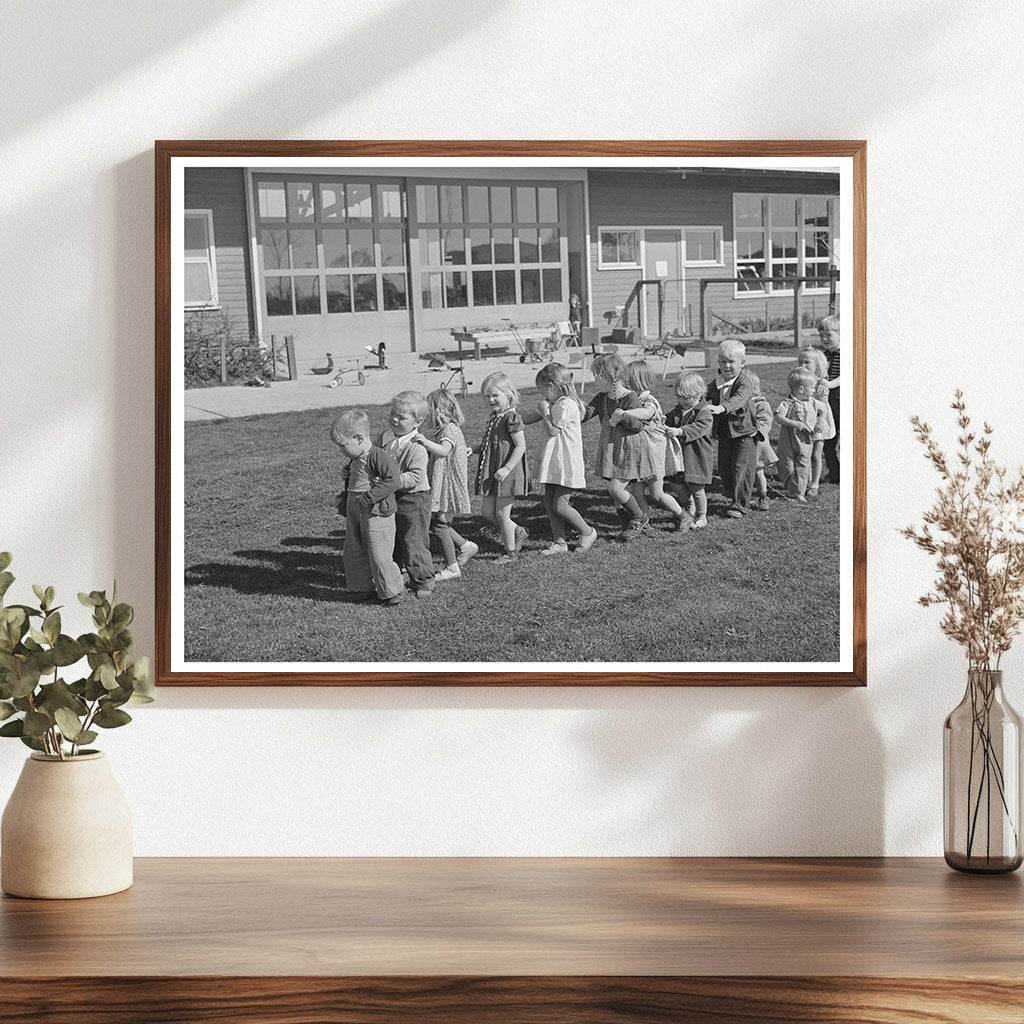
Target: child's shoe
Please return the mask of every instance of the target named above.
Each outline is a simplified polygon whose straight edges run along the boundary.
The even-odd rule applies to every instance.
[[[568,554],[568,545],[564,542],[554,542],[540,552],[542,556],[550,556]]]
[[[691,519],[696,518],[696,506],[694,497],[691,495],[687,503],[684,507],[683,510]]]
[[[500,555],[495,559],[493,564],[497,566],[508,566],[517,562],[518,558],[517,552],[514,551],[510,552],[506,552]]]
[[[647,526],[649,526],[649,518],[645,517],[631,519],[629,526],[625,529],[621,535],[622,540],[626,541],[630,541],[639,537]]]
[[[692,522],[695,513],[684,511],[679,514],[672,517],[673,523],[673,532],[679,532],[687,528],[688,522]]]
[[[463,567],[474,557],[479,553],[479,548],[477,544],[471,541],[467,541],[458,551],[457,556],[457,564],[459,568]]]
[[[403,603],[407,596],[406,591],[402,591],[397,594],[389,598],[382,600],[383,605],[387,607],[395,607]]]
[[[442,581],[461,578],[462,574],[459,564],[457,562],[441,569],[433,578],[437,581]]]
[[[525,527],[518,525],[515,528],[515,551],[517,552],[521,551],[522,547],[529,536],[529,532]]]
[[[708,524],[707,518],[705,515],[701,515],[694,518],[689,527],[690,530],[696,530],[706,528]]]
[[[769,499],[766,497],[759,497],[752,501],[751,506],[753,510],[766,512],[770,509]]]
[[[812,498],[817,499],[819,496],[819,489],[816,485],[808,488],[806,495],[808,498]]]
[[[581,555],[586,554],[594,544],[598,537],[597,529],[591,528],[591,532],[582,536],[576,550],[576,554]]]
[[[725,513],[726,517],[735,519],[739,519],[743,518],[744,514],[743,510],[736,506],[732,506],[727,509]]]

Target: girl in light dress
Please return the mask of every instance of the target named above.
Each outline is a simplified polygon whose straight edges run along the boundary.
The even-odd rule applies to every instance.
[[[681,448],[682,470],[676,476],[681,479],[685,503],[692,518],[688,529],[695,530],[707,527],[707,505],[706,488],[712,478],[714,456],[712,439],[713,415],[707,397],[707,384],[700,374],[691,371],[681,373],[675,387],[678,404],[666,416],[666,435],[671,439],[677,440]]]
[[[464,415],[454,395],[444,388],[431,392],[427,397],[428,419],[412,440],[426,449],[430,457],[428,469],[432,497],[431,535],[441,549],[445,567],[434,576],[436,580],[445,580],[459,578],[466,563],[478,553],[478,546],[460,535],[452,525],[455,516],[469,513],[471,509],[468,488],[468,450],[461,427],[464,423]]]
[[[585,407],[576,394],[571,372],[562,364],[552,363],[538,371],[536,382],[541,398],[536,410],[547,434],[536,480],[544,485],[544,501],[552,531],[553,542],[540,553],[549,556],[567,553],[566,524],[581,533],[577,554],[585,554],[597,540],[597,531],[585,521],[569,500],[573,491],[585,489],[585,477],[581,425]],[[524,416],[524,420],[534,422],[534,416]]]
[[[645,489],[653,500],[671,513],[675,531],[682,529],[685,517],[682,508],[673,496],[664,490],[664,481],[669,469],[667,465],[667,451],[664,413],[658,400],[652,392],[657,383],[653,372],[645,360],[636,360],[628,364],[629,378],[629,388],[638,396],[642,408],[650,412],[650,416],[642,423],[640,436],[647,450],[649,462],[648,474],[635,481],[631,489],[645,517],[649,520],[649,511]],[[626,413],[623,417],[623,422],[630,422],[636,418],[634,413]],[[673,453],[671,472],[677,472]]]
[[[824,442],[836,437],[835,421],[829,403],[828,370],[828,357],[820,349],[806,348],[799,355],[797,365],[808,370],[814,374],[818,381],[814,397],[824,403],[825,408],[819,415],[813,437],[810,478],[807,495],[814,498],[818,495],[823,466],[823,454]]]
[[[481,384],[481,393],[491,413],[480,444],[472,449],[480,457],[475,482],[475,492],[482,496],[482,515],[498,529],[505,552],[494,561],[496,565],[508,566],[514,563],[528,535],[526,529],[512,520],[512,506],[516,497],[528,495],[531,487],[523,420],[517,409],[520,399],[519,393],[506,373],[496,372],[487,376]]]
[[[767,470],[772,470],[779,461],[776,453],[770,442],[769,437],[774,420],[774,414],[768,399],[764,396],[759,376],[752,371],[747,371],[754,388],[751,406],[757,428],[757,438],[756,449],[757,465],[754,490],[756,496],[751,503],[751,508],[758,511],[768,511],[770,507],[767,474]]]

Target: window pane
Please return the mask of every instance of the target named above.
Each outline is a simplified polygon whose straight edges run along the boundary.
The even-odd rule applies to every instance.
[[[363,220],[372,220],[371,190],[369,185],[349,182],[346,186],[346,214],[348,219]]]
[[[828,201],[826,197],[805,197],[803,201],[803,216],[804,224],[809,226],[828,227]]]
[[[439,223],[439,212],[437,186],[416,185],[417,220],[421,223]]]
[[[385,230],[378,231],[381,250],[381,263],[385,266],[405,266],[405,257],[403,232],[399,230]]]
[[[296,311],[298,315],[320,314],[319,276],[296,276],[294,280]]]
[[[184,248],[186,257],[206,257],[208,248],[207,237],[207,215],[195,216],[186,215],[184,222]]]
[[[368,229],[348,231],[351,250],[351,266],[356,267],[374,266],[375,262],[373,242],[373,231]]]
[[[544,269],[542,272],[543,294],[543,302],[562,302],[562,286],[561,288],[562,275],[560,269]]]
[[[797,232],[781,232],[771,231],[771,243],[772,255],[774,259],[797,259]]]
[[[541,260],[545,262],[559,262],[561,258],[560,251],[560,234],[557,228],[550,227],[540,229],[541,249]]]
[[[639,233],[635,231],[618,232],[618,258],[620,262],[631,263],[639,263]]]
[[[762,281],[764,274],[764,263],[759,263],[737,265],[737,277],[742,279],[737,285],[737,291],[746,291],[763,292],[765,287]]]
[[[292,302],[291,277],[266,277],[267,307],[268,316],[292,316]]]
[[[614,263],[618,261],[617,237],[614,233],[602,232],[600,236],[601,254],[601,261],[605,263]]]
[[[516,304],[516,297],[515,272],[510,270],[495,271],[495,296],[496,304]]]
[[[459,229],[449,229],[441,232],[444,264],[464,265],[466,261],[464,230]]]
[[[540,273],[539,269],[525,269],[521,271],[521,302],[525,304],[528,303],[539,303],[541,300],[540,285]],[[502,275],[507,272],[500,272]]]
[[[494,263],[514,263],[513,232],[511,228],[493,229],[494,257]]]
[[[520,187],[516,189],[517,195],[517,220],[521,222],[535,223],[537,219],[537,204],[536,189]]]
[[[818,278],[817,281],[808,282],[807,287],[814,288],[828,288],[829,264],[827,261],[818,261],[812,262],[808,261],[805,265],[805,273],[807,277]]]
[[[763,259],[764,255],[763,249],[764,237],[763,232],[738,231],[736,237],[736,259]]]
[[[442,222],[449,223],[461,222],[463,218],[462,187],[457,185],[445,185],[439,187],[440,197],[440,218]]]
[[[287,232],[282,229],[274,229],[270,230],[264,229],[261,234],[264,269],[287,269],[289,265],[287,244]]]
[[[441,272],[422,273],[421,278],[422,285],[421,290],[422,305],[424,309],[438,309],[443,308],[443,278]]]
[[[377,311],[377,291],[375,275],[353,275],[354,305],[355,312],[372,311]]]
[[[756,227],[761,226],[763,222],[762,206],[761,197],[737,194],[734,198],[737,228],[746,227]]]
[[[317,267],[316,234],[314,230],[289,230],[288,233],[291,250],[292,265],[293,269],[311,269]]]
[[[491,263],[490,231],[486,228],[472,228],[470,232],[471,256],[474,264],[487,264]]]
[[[488,198],[488,189],[484,186],[469,186],[467,190],[468,196],[468,220],[472,222],[489,222]]]
[[[406,308],[406,280],[404,274],[383,274],[382,279],[383,305],[384,310],[401,310]]]
[[[829,256],[828,232],[823,230],[821,231],[810,231],[805,238],[805,255],[808,257],[825,257]]]
[[[330,313],[351,313],[351,287],[350,278],[346,275],[326,275],[326,286],[327,310]]]
[[[519,258],[521,263],[535,263],[539,262],[539,253],[538,230],[534,228],[520,228],[518,233],[519,235]]]
[[[473,300],[474,306],[490,306],[494,305],[492,273],[487,271],[473,273]]]
[[[322,220],[335,220],[344,218],[344,185],[340,183],[320,184],[320,215]]]
[[[289,182],[287,186],[288,204],[288,220],[293,221],[313,220],[315,213],[312,183],[304,182]]]
[[[558,222],[558,192],[557,188],[549,187],[543,187],[538,189],[539,202],[538,215],[539,222]]]
[[[322,233],[325,263],[327,267],[345,267],[349,266],[347,247],[347,232],[343,230],[331,229],[324,229]]]
[[[718,231],[686,231],[685,236],[685,257],[688,262],[718,262]]]
[[[419,229],[420,259],[421,264],[425,266],[439,266],[442,262],[441,254],[440,229]]]
[[[797,203],[795,199],[774,196],[769,198],[770,212],[771,227],[788,227],[797,225]]]
[[[258,198],[259,214],[262,219],[284,220],[286,216],[285,186],[283,182],[261,182],[258,187]]]
[[[466,307],[468,303],[468,298],[466,278],[466,273],[444,273],[445,285],[445,295],[446,305],[451,308]]]
[[[378,220],[401,220],[402,216],[401,205],[401,194],[399,185],[378,185],[377,189],[378,201]]]
[[[491,187],[491,218],[492,222],[510,223],[512,220],[511,187]]]
[[[211,299],[208,264],[203,263],[185,263],[184,296],[186,304],[208,303]]]

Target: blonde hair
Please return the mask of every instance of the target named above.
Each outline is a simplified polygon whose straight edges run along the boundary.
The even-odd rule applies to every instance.
[[[461,427],[465,421],[464,415],[455,396],[447,388],[441,388],[430,393],[426,398],[426,402],[430,416],[435,426],[439,429],[449,424]]]
[[[572,398],[581,411],[586,408],[576,392],[575,385],[572,374],[564,365],[557,363],[550,363],[540,369],[536,375],[535,382],[538,387],[550,386],[559,391],[561,396]]]
[[[514,408],[519,404],[521,395],[506,373],[496,372],[486,376],[481,385],[480,392],[483,396],[490,387],[506,395],[509,399],[509,407]]]
[[[839,334],[840,328],[840,318],[838,314],[832,314],[821,319],[818,325],[819,329],[829,330],[833,330]]]
[[[652,391],[656,385],[656,381],[653,371],[644,359],[631,361],[628,365],[629,378],[628,383],[629,388],[638,393],[646,391]]]
[[[718,347],[718,356],[727,358],[736,356],[745,357],[745,345],[740,340],[730,338],[722,341]]]
[[[391,399],[391,406],[402,411],[411,412],[421,424],[426,419],[428,412],[427,401],[421,393],[414,391],[401,391]]]
[[[817,383],[817,379],[811,371],[801,367],[797,367],[789,372],[786,380],[791,392],[797,388],[803,386],[808,387],[813,389]]]
[[[601,376],[618,383],[626,384],[628,377],[628,370],[623,360],[616,353],[602,353],[594,358],[592,365],[592,371],[595,377]]]
[[[349,409],[341,413],[333,422],[330,429],[330,437],[335,444],[340,446],[344,439],[352,438],[358,436],[365,438],[370,436],[370,426],[368,417],[362,409]]]
[[[694,371],[681,373],[675,387],[675,394],[681,398],[685,397],[694,399],[698,402],[705,398],[707,393],[707,384],[702,375]]]
[[[814,365],[811,372],[815,373],[819,380],[826,379],[828,374],[828,359],[821,350],[812,348],[802,349],[798,356],[798,364],[800,360],[808,360]]]

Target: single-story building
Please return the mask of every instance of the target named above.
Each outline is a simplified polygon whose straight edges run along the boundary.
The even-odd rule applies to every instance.
[[[188,167],[184,175],[184,286],[186,319],[228,323],[235,339],[293,336],[300,375],[331,351],[337,358],[385,342],[390,352],[450,350],[452,328],[541,324],[567,320],[570,294],[581,296],[584,322],[607,333],[614,327],[636,327],[639,337],[698,335],[700,281],[721,280],[707,287],[708,322],[733,334],[793,314],[793,279],[808,278],[800,301],[806,318],[828,313],[831,274],[838,267],[839,177],[837,173],[700,168],[524,167],[492,168],[267,169],[246,168]]]

